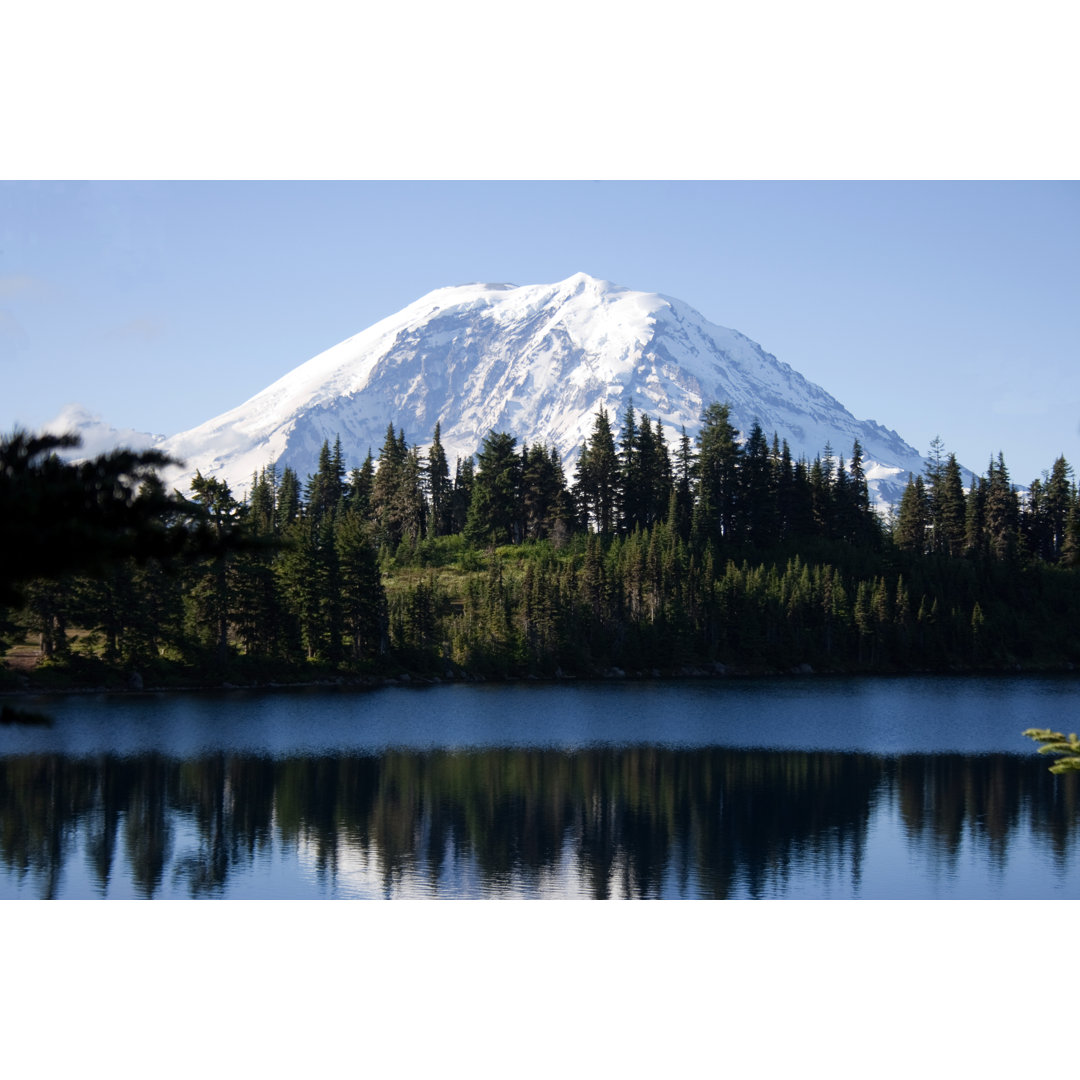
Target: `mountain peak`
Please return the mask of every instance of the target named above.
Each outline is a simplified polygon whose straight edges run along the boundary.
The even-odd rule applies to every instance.
[[[437,421],[448,457],[474,455],[491,429],[508,431],[522,442],[556,447],[570,476],[601,405],[616,419],[628,405],[662,423],[669,440],[683,427],[695,434],[704,408],[711,400],[731,403],[733,423],[745,434],[756,419],[770,438],[774,431],[789,443],[792,453],[812,460],[829,443],[846,457],[858,437],[883,498],[889,479],[923,467],[917,451],[878,424],[858,421],[834,398],[738,332],[712,324],[690,306],[673,298],[637,291],[579,272],[550,285],[473,284],[440,288],[301,365],[237,408],[168,440],[163,449],[188,463],[175,482],[184,483],[197,470],[222,477],[241,494],[255,472],[268,464],[291,465],[302,478],[314,471],[321,443],[339,436],[350,467],[382,444],[388,424],[404,431],[408,443],[427,445]]]

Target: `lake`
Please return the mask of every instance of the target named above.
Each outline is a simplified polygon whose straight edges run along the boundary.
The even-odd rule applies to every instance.
[[[0,898],[249,898],[1080,899],[1080,774],[1054,776],[1022,731],[1027,727],[1080,728],[1080,678],[1022,676],[465,684],[128,695],[72,695],[18,700],[17,705],[51,715],[51,727],[0,727]]]

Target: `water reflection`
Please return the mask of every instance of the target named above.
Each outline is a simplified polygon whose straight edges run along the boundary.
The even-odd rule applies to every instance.
[[[928,884],[898,887],[898,895],[936,895],[934,882],[953,881],[973,859],[991,874],[1004,875],[1012,855],[1041,862],[1040,877],[1011,885],[1021,895],[1050,895],[1077,863],[1078,785],[1049,774],[1043,761],[1003,754],[878,756],[873,754],[638,746],[560,750],[399,751],[281,757],[221,751],[184,760],[154,752],[134,756],[39,754],[0,758],[0,894],[37,896],[420,895],[436,896],[755,897],[864,895],[868,852],[877,843],[900,882],[920,865]]]

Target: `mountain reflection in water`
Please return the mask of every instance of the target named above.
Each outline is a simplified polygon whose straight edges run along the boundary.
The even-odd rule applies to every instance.
[[[1075,886],[1080,787],[1050,775],[1044,760],[1011,755],[917,754],[891,756],[846,752],[622,746],[563,751],[550,749],[406,750],[273,757],[235,751],[207,753],[185,760],[160,753],[85,756],[45,753],[0,758],[0,896],[276,897],[335,896],[724,898],[997,895],[1068,897]],[[873,884],[866,881],[868,847],[879,845]],[[1022,868],[1008,876],[1004,869],[1015,856]],[[997,893],[983,879],[1009,882]]]

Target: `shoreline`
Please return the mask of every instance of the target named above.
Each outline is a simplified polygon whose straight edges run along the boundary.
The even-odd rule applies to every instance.
[[[173,684],[150,684],[129,678],[126,685],[97,683],[73,686],[49,686],[34,683],[27,675],[27,686],[0,686],[0,700],[25,699],[87,695],[137,696],[146,694],[243,692],[324,689],[376,690],[390,687],[411,688],[463,684],[515,684],[560,685],[568,683],[646,683],[688,681],[768,681],[873,678],[941,677],[945,678],[984,677],[1076,676],[1080,670],[1077,665],[1067,661],[1054,664],[893,669],[883,668],[857,670],[817,669],[806,663],[786,669],[760,669],[738,668],[717,663],[707,667],[689,665],[671,670],[629,671],[618,668],[583,674],[559,673],[552,675],[489,675],[457,671],[440,676],[403,671],[397,674],[373,675],[342,675],[283,682],[279,679],[244,681],[227,680]]]

